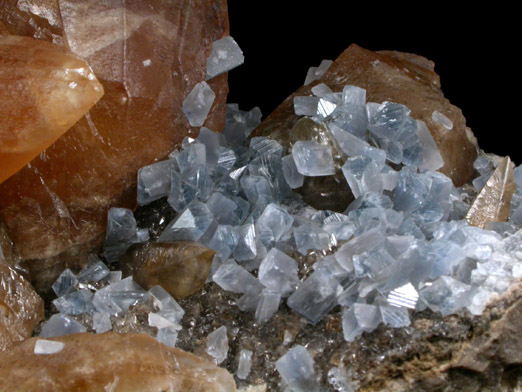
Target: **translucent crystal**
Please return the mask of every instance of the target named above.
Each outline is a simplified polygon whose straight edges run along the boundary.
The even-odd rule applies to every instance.
[[[333,272],[327,271],[324,269],[320,269],[313,272],[298,288],[287,300],[287,305],[293,310],[305,317],[310,321],[315,324],[324,316],[330,312],[337,303],[337,298],[342,292],[342,288],[335,276]]]
[[[335,257],[339,264],[348,272],[354,272],[353,257],[355,255],[361,254],[375,247],[384,242],[385,238],[378,228],[374,228],[354,238],[341,246],[335,254]]]
[[[455,313],[460,309],[471,304],[470,286],[456,280],[447,276],[441,276],[431,284],[427,286],[420,291],[420,296],[423,302],[431,309],[440,313],[444,316]]]
[[[178,165],[179,173],[182,173],[186,170],[191,168],[195,166],[207,166],[207,158],[206,145],[202,143],[196,142],[195,141],[178,153],[175,159]]]
[[[359,197],[368,192],[374,192],[381,193],[384,189],[383,175],[381,173],[384,165],[377,162],[373,159],[367,156],[358,156],[354,157],[348,158],[342,168],[343,173],[355,197]]]
[[[237,104],[226,104],[226,110],[225,127],[222,132],[222,134],[232,146],[241,145],[261,121],[262,115],[260,109],[256,107],[249,111],[244,111],[240,110]]]
[[[216,96],[214,92],[208,84],[204,80],[203,82],[197,83],[192,90],[184,100],[182,107],[183,111],[191,126],[195,127],[199,127],[204,124]]]
[[[242,379],[244,379],[243,380],[247,378],[250,372],[252,363],[252,351],[244,349],[240,351],[238,365],[238,369],[236,374],[237,378]]]
[[[356,86],[348,85],[343,88],[343,105],[350,104],[359,105],[363,106],[366,105],[366,90]]]
[[[175,171],[171,171],[171,188],[169,193],[168,202],[175,211],[181,211],[189,205],[193,200],[205,201],[209,198],[213,191],[214,185],[207,168],[206,165],[196,165],[185,168],[182,173]]]
[[[350,309],[344,312],[342,320],[343,332],[345,340],[350,342],[355,340],[356,336],[360,336],[364,332],[370,332],[376,328],[382,320],[380,310],[378,306],[359,303],[355,303]]]
[[[368,122],[366,108],[364,105],[356,105],[348,103],[337,107],[331,115],[331,123],[347,132],[351,133],[361,139],[365,139],[368,126]]]
[[[297,141],[292,148],[292,155],[296,165],[298,172],[305,176],[326,176],[335,174],[335,170],[331,148],[327,146],[319,144],[313,141]]]
[[[432,120],[438,123],[448,130],[449,130],[453,129],[453,122],[447,117],[441,113],[436,110],[432,112]]]
[[[182,327],[176,322],[172,321],[161,315],[156,313],[150,312],[148,315],[148,322],[149,326],[154,327],[159,329],[159,330],[167,328],[171,328],[179,330]]]
[[[367,142],[352,134],[340,128],[333,123],[329,124],[329,128],[340,147],[342,151],[350,157],[360,155],[362,155],[369,146]]]
[[[122,280],[97,291],[94,295],[92,302],[97,312],[106,312],[113,315],[126,311],[129,307],[138,303],[143,302],[150,298],[150,294],[146,292],[137,284],[132,280],[132,276]]]
[[[208,335],[207,339],[206,352],[216,360],[217,364],[221,363],[227,358],[229,348],[228,344],[227,329],[225,326],[221,326]]]
[[[308,222],[297,226],[299,227],[294,228],[293,233],[297,249],[302,255],[306,255],[309,250],[322,250],[328,247],[330,243],[330,235],[316,224],[312,222]]]
[[[278,310],[281,299],[281,294],[273,292],[267,289],[263,289],[260,295],[259,301],[256,309],[255,316],[256,323],[262,324],[270,319]]]
[[[159,330],[157,335],[156,338],[159,342],[164,344],[169,347],[175,347],[176,344],[179,331],[176,328],[172,327],[167,327]]]
[[[213,281],[225,290],[238,293],[247,293],[252,287],[260,285],[258,280],[246,270],[232,260],[229,260],[222,264],[213,275]]]
[[[72,291],[78,282],[76,277],[68,267],[60,275],[54,283],[53,282],[52,288],[56,295],[59,297]]]
[[[294,218],[287,212],[285,208],[273,203],[269,203],[259,217],[256,223],[256,232],[259,237],[265,244],[279,241],[284,234],[288,232],[292,225]]]
[[[53,299],[53,304],[58,310],[60,312],[64,314],[77,315],[91,311],[92,305],[92,301],[93,295],[90,291],[86,289],[82,289],[82,290],[66,294],[54,300]]]
[[[316,113],[320,118],[324,118],[328,117],[331,113],[333,113],[337,106],[336,104],[325,98],[320,98],[317,105],[317,113]],[[331,94],[327,94],[327,96],[329,95]]]
[[[325,84],[324,83],[320,83],[313,87],[312,88],[311,90],[314,95],[318,97],[323,98],[325,97],[325,95],[333,93],[333,91]]]
[[[255,258],[257,254],[256,237],[256,230],[254,224],[249,224],[238,227],[238,232],[239,236],[238,243],[234,251],[234,258],[238,261],[246,261],[251,260]]]
[[[422,153],[423,159],[419,169],[424,170],[430,170],[435,171],[439,169],[444,165],[444,161],[441,155],[437,145],[431,133],[426,125],[423,121],[417,120],[417,135],[419,139],[420,144],[422,148]]]
[[[205,146],[206,158],[206,163],[208,167],[212,170],[217,166],[220,154],[219,135],[206,127],[201,127],[197,141]]]
[[[171,186],[170,175],[171,171],[176,166],[173,160],[166,160],[149,165],[142,168],[138,171],[137,196],[137,201],[139,205],[143,206],[168,195]]]
[[[112,330],[112,326],[110,316],[110,314],[105,312],[94,312],[92,316],[93,322],[93,328],[96,332],[97,333],[103,333]]]
[[[481,175],[483,175],[492,172],[495,168],[495,166],[491,159],[484,155],[481,155],[474,161],[473,165],[474,169]],[[517,177],[516,173],[521,171],[516,169],[515,170],[515,179],[516,183]]]
[[[92,283],[100,281],[108,276],[110,273],[109,269],[102,261],[98,260],[94,263],[80,272],[77,276],[78,281],[84,283],[88,282]]]
[[[212,237],[206,244],[210,249],[214,250],[219,257],[223,260],[227,260],[231,255],[234,251],[237,245],[239,240],[239,236],[234,226],[226,225],[219,225],[216,229]]]
[[[259,281],[266,287],[275,292],[280,293],[284,296],[286,296],[292,292],[299,281],[298,274],[298,269],[296,261],[276,248],[272,248],[261,262],[258,275]]]
[[[331,384],[335,391],[342,392],[356,392],[359,388],[359,383],[356,381],[352,381],[350,376],[348,372],[344,369],[336,367],[332,367],[328,372],[328,382]]]
[[[319,98],[311,96],[295,96],[294,99],[294,110],[296,115],[313,116],[317,114],[318,110]]]
[[[34,354],[38,355],[42,355],[42,354],[46,355],[59,353],[65,346],[64,342],[59,342],[42,339],[38,339],[35,343],[34,350]]]
[[[47,338],[60,336],[72,334],[77,333],[86,332],[87,328],[80,323],[73,319],[68,316],[59,313],[52,316],[43,324],[40,334],[41,337]]]
[[[207,231],[210,228],[217,225],[210,211],[206,205],[199,201],[193,201],[171,222],[167,226],[159,237],[160,242],[180,241],[185,240],[199,241]]]
[[[219,224],[225,224],[232,225],[240,223],[240,211],[236,211],[239,207],[234,200],[220,192],[214,192],[208,200],[207,202],[207,206],[214,217]]]
[[[407,308],[402,307],[388,306],[379,306],[381,316],[383,323],[393,328],[397,328],[406,327],[411,324]]]
[[[246,293],[241,296],[237,302],[237,305],[240,310],[245,311],[255,312],[263,289],[263,285],[255,285],[249,289]]]
[[[178,323],[182,320],[184,313],[185,313],[183,309],[173,297],[162,287],[157,285],[149,288],[149,293],[153,296],[154,304],[159,310],[157,313],[163,317],[173,322]]]
[[[244,63],[244,57],[243,53],[234,39],[230,36],[229,36],[213,42],[212,46],[213,50],[210,56],[207,60],[207,80],[221,74],[229,71]]]
[[[294,189],[298,188],[302,186],[304,182],[304,176],[298,172],[295,162],[292,155],[288,155],[282,158],[282,165],[284,177],[290,187]]]
[[[134,243],[143,242],[148,240],[148,231],[139,231],[132,211],[124,208],[111,208],[108,213],[107,222],[107,228],[104,247],[104,255],[109,262],[117,262],[122,254]]]
[[[316,392],[320,391],[315,378],[314,365],[314,361],[304,346],[297,345],[276,361],[275,366],[277,370],[285,382],[288,384],[292,391],[301,392]]]

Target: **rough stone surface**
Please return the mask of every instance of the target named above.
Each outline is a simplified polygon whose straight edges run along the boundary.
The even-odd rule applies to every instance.
[[[0,254],[0,352],[8,348],[15,343],[21,341],[30,337],[34,329],[44,317],[44,304],[41,298],[35,292],[31,286],[23,277],[7,264]]]
[[[66,264],[84,264],[86,252],[99,246],[106,223],[106,212],[112,206],[134,208],[136,200],[135,190],[137,169],[167,156],[186,135],[197,136],[197,129],[190,127],[182,111],[182,102],[195,85],[206,79],[206,64],[214,41],[228,35],[228,21],[226,1],[152,1],[145,4],[140,2],[102,1],[8,1],[1,2],[0,21],[11,34],[34,37],[67,47],[87,61],[103,86],[105,94],[95,107],[54,144],[27,166],[0,186],[0,212],[25,263],[41,281],[47,275],[47,283],[57,276]],[[225,120],[225,98],[228,90],[225,73],[207,82],[217,96],[204,126],[216,131],[222,130]]]
[[[188,391],[213,392],[231,392],[236,391],[234,379],[227,371],[190,353],[174,348],[169,348],[148,336],[140,334],[119,334],[110,332],[104,334],[94,335],[87,333],[77,334],[48,339],[51,341],[64,343],[63,349],[55,354],[34,355],[34,347],[39,338],[31,338],[11,350],[0,354],[0,391],[29,391],[33,392],[46,391],[75,391],[152,392],[161,391],[184,392]]]
[[[353,44],[343,52],[320,79],[302,87],[284,101],[273,113],[268,116],[254,132],[254,136],[267,136],[280,129],[286,131],[292,128],[300,118],[294,114],[293,97],[312,95],[311,89],[317,84],[324,83],[334,91],[342,91],[345,85],[353,85],[366,89],[367,101],[380,103],[390,101],[402,104],[410,108],[412,117],[425,122],[430,130],[439,148],[445,164],[440,171],[449,176],[458,187],[467,182],[473,174],[473,162],[477,156],[476,147],[468,138],[465,120],[460,109],[450,104],[441,91],[439,77],[434,71],[434,64],[427,59],[413,54],[390,51],[373,52]],[[455,125],[450,132],[439,123],[433,121],[432,114],[434,110],[444,113]]]
[[[125,275],[132,275],[135,281],[147,289],[159,284],[176,299],[188,296],[196,292],[202,288],[209,273],[214,254],[214,251],[196,242],[184,241],[169,243],[149,243],[133,245],[120,260],[121,268]]]
[[[88,64],[63,47],[28,37],[14,36],[0,36],[0,183],[23,167],[50,145],[79,120],[103,96],[103,87],[97,80]]]

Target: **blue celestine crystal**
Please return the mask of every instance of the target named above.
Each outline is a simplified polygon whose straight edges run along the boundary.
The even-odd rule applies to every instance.
[[[263,243],[266,244],[279,241],[284,234],[288,232],[292,225],[294,218],[287,212],[285,208],[273,203],[269,203],[256,221],[256,233]]]
[[[304,346],[298,345],[289,351],[276,362],[275,367],[285,382],[288,384],[292,391],[301,392],[319,392],[319,387],[315,378],[314,365],[314,361]]]
[[[350,309],[344,312],[342,320],[343,332],[345,340],[350,342],[353,341],[364,332],[369,332],[375,329],[379,325],[382,320],[381,312],[378,306],[359,303],[355,303]]]
[[[318,106],[320,98],[311,96],[296,96],[294,99],[294,110],[296,115],[313,116],[317,114],[318,110]]]
[[[55,337],[78,333],[86,332],[87,328],[80,323],[69,316],[58,313],[50,317],[43,325],[39,336],[46,338]]]
[[[228,354],[228,350],[229,348],[228,344],[227,329],[225,326],[222,326],[208,335],[207,340],[206,352],[216,360],[217,364],[219,364],[225,360]]]
[[[166,160],[149,165],[142,168],[138,171],[137,194],[137,201],[139,205],[143,206],[168,195],[171,186],[170,177],[170,172],[176,167],[176,163],[171,160]]]
[[[241,145],[261,121],[262,115],[260,109],[256,107],[249,111],[242,111],[237,104],[226,104],[226,110],[225,127],[221,133],[232,146]]]
[[[230,36],[229,36],[213,42],[212,47],[212,52],[207,61],[207,80],[231,70],[244,63],[244,56],[240,48],[234,39]]]
[[[219,267],[212,277],[213,281],[225,290],[238,293],[246,293],[253,287],[261,285],[258,280],[246,270],[232,260],[228,260]]]
[[[261,324],[269,320],[278,310],[281,299],[281,293],[275,293],[267,289],[263,289],[260,295],[258,304],[256,309],[255,316],[256,323]]]
[[[368,125],[367,111],[365,106],[351,103],[347,103],[336,107],[329,117],[329,124],[334,125],[343,130],[356,136],[361,139],[365,139]]]
[[[259,281],[266,287],[274,292],[280,293],[284,296],[288,295],[292,292],[299,281],[297,274],[298,270],[296,261],[276,248],[272,248],[262,261],[259,270]]]
[[[454,313],[471,303],[470,286],[456,280],[450,277],[445,276],[441,276],[431,284],[427,286],[420,291],[420,298],[428,307],[434,311],[438,311],[444,316]]]
[[[335,170],[331,148],[328,146],[322,145],[312,141],[297,141],[292,148],[292,153],[298,172],[305,176],[326,176],[335,174]]]
[[[216,96],[214,92],[208,84],[204,81],[195,85],[194,87],[184,100],[182,105],[182,109],[189,122],[190,125],[194,127],[199,127],[204,124]]]
[[[248,376],[250,372],[252,363],[252,356],[253,352],[249,350],[244,350],[244,349],[240,351],[238,365],[238,369],[236,375],[239,379],[246,379]]]
[[[234,226],[226,225],[218,225],[213,235],[208,242],[205,243],[206,246],[215,251],[217,256],[222,260],[227,260],[233,252],[238,244],[239,236]]]
[[[321,61],[320,65],[317,67],[310,67],[307,73],[307,75],[304,84],[305,86],[316,80],[319,80],[324,74],[326,72],[333,62],[332,60],[326,60],[326,59]]]
[[[207,231],[213,227],[215,228],[217,225],[207,205],[199,201],[193,201],[171,222],[167,226],[159,237],[159,242],[181,241],[186,240],[199,241]]]
[[[290,187],[294,189],[298,188],[302,186],[304,182],[304,176],[298,172],[295,162],[292,155],[288,155],[282,158],[282,168],[284,177]]]
[[[74,290],[78,280],[75,276],[70,269],[65,269],[60,275],[54,283],[53,282],[52,288],[56,295],[59,297],[70,292]]]
[[[61,296],[53,301],[53,305],[57,308],[58,311],[64,314],[74,315],[78,315],[89,312],[92,308],[92,304],[93,294],[89,290],[84,289]]]

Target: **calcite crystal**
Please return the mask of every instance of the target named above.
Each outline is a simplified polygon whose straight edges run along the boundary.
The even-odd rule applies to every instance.
[[[136,174],[139,168],[165,157],[188,134],[196,136],[198,129],[190,126],[182,110],[182,102],[196,84],[206,80],[207,60],[212,51],[212,42],[229,35],[226,0],[184,2],[155,0],[145,3],[98,0],[67,1],[20,1],[7,0],[0,6],[0,19],[8,33],[33,37],[68,47],[75,54],[87,61],[102,84],[106,95],[60,139],[27,166],[0,185],[0,214],[4,219],[25,264],[40,281],[47,277],[46,285],[55,278],[66,264],[83,264],[87,253],[101,243],[106,223],[106,213],[110,206],[133,208],[136,202]],[[228,90],[225,73],[206,82],[217,96],[204,125],[215,131],[221,130],[225,121],[225,98]]]
[[[322,83],[333,91],[342,91],[345,85],[353,85],[365,89],[367,101],[378,103],[390,101],[402,104],[411,109],[411,115],[414,119],[424,121],[428,127],[441,153],[444,163],[440,171],[450,177],[456,186],[464,185],[473,175],[472,165],[477,153],[470,130],[466,127],[465,120],[460,109],[450,104],[441,91],[439,77],[434,71],[434,64],[426,58],[413,54],[390,51],[373,52],[353,44],[344,51],[320,78],[302,87],[289,97],[271,114],[263,122],[254,132],[254,136],[270,135],[280,141],[284,138],[292,138],[288,131],[303,133],[302,127],[295,127],[300,118],[294,111],[294,97],[312,96],[312,88]],[[349,198],[341,193],[338,181],[332,181],[332,179],[308,179],[300,191],[305,197],[313,192],[318,207],[326,208],[326,203],[320,204],[316,190],[320,189],[324,197],[342,199],[345,207]],[[439,122],[433,120],[432,115],[435,110],[453,122],[453,127],[450,131]]]
[[[110,332],[98,335],[83,333],[48,339],[50,341],[64,344],[63,348],[56,353],[42,354],[35,354],[35,345],[42,339],[34,338],[29,339],[10,350],[0,354],[0,391],[29,391],[34,392],[45,391],[66,392],[73,391],[153,392],[160,391],[183,392],[189,391],[208,392],[236,392],[234,379],[227,371],[190,353],[174,348],[169,348],[148,336],[139,334],[119,334]]]
[[[0,352],[8,348],[14,344],[30,337],[34,329],[44,317],[44,303],[28,282],[5,261],[0,253]]]
[[[0,183],[24,166],[50,145],[80,119],[103,96],[103,87],[97,80],[87,63],[60,46],[28,37],[12,36],[0,36]]]
[[[209,273],[214,254],[214,251],[198,243],[189,241],[180,241],[171,243],[149,243],[133,245],[121,259],[121,266],[125,275],[133,275],[135,281],[145,288],[148,289],[156,285],[160,285],[175,298],[181,298],[191,295],[202,288]]]

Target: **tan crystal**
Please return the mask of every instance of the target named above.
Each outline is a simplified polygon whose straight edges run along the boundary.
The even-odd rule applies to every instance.
[[[190,353],[174,348],[170,348],[143,334],[119,334],[111,332],[97,335],[83,333],[48,339],[64,343],[64,348],[56,354],[34,354],[34,347],[38,338],[31,338],[11,349],[0,354],[0,392],[14,391],[25,392],[95,392],[99,391],[122,392],[236,392],[234,379],[227,371]]]
[[[133,245],[120,260],[121,267],[125,275],[132,275],[134,280],[147,289],[155,285],[161,286],[177,299],[192,295],[203,287],[208,276],[214,255],[214,251],[196,242],[182,241],[170,243],[149,243]]]
[[[514,180],[514,164],[509,157],[504,157],[500,162],[495,170],[473,202],[466,216],[466,219],[470,225],[477,226],[483,228],[487,222],[504,222],[508,220],[509,216],[511,199],[516,190],[516,186]]]
[[[27,281],[6,262],[0,253],[0,352],[8,348],[14,344],[30,337],[34,329],[44,317],[44,305],[42,300]],[[0,359],[0,370],[2,367],[2,362]]]
[[[0,183],[23,167],[51,144],[76,123],[103,95],[103,88],[86,62],[59,46],[27,37],[13,36],[0,36]]]
[[[82,265],[86,260],[86,253],[100,244],[106,225],[106,212],[112,206],[134,208],[136,201],[136,174],[138,169],[168,155],[187,134],[197,136],[198,128],[191,128],[182,110],[182,102],[196,84],[206,79],[206,61],[212,50],[212,42],[229,34],[226,0],[206,1],[151,0],[147,2],[111,0],[23,0],[5,0],[0,8],[0,20],[11,34],[25,35],[62,44],[87,61],[104,87],[105,93],[101,100],[60,139],[23,169],[0,185],[0,213],[21,256],[32,277],[39,280],[39,287],[47,287],[65,265]],[[227,75],[223,74],[207,82],[217,95],[204,126],[219,132],[224,125],[226,96],[228,91]]]

